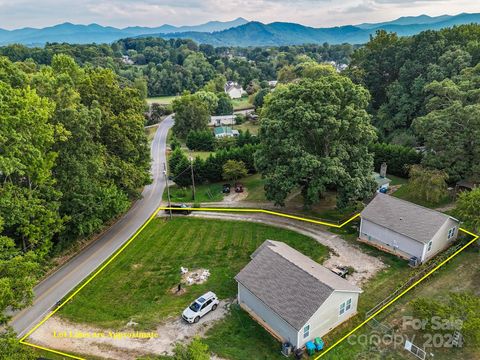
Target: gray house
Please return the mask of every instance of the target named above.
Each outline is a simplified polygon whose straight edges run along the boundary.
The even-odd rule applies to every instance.
[[[251,255],[252,260],[235,278],[238,283],[238,300],[241,307],[245,310],[268,331],[280,341],[289,343],[296,347],[302,347],[307,341],[312,340],[316,337],[321,337],[337,326],[356,314],[358,298],[362,290],[284,243],[267,240]]]
[[[418,263],[425,262],[449,246],[457,238],[459,225],[458,220],[440,212],[430,209],[387,195],[379,193],[361,213],[361,221],[359,239],[386,251],[408,259],[415,257]]]

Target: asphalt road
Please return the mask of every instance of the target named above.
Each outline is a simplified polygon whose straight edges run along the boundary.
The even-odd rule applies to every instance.
[[[142,198],[136,202],[129,211],[95,241],[41,282],[34,289],[35,297],[31,306],[14,315],[10,323],[20,338],[41,320],[54,306],[60,300],[79,284],[128,240],[143,224],[160,205],[165,185],[163,168],[166,157],[165,153],[168,129],[174,124],[171,115],[160,124],[151,145],[152,169],[152,184],[145,187],[142,193]]]

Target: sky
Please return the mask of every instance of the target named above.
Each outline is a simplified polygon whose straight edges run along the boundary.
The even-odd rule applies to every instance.
[[[11,29],[26,27],[44,27],[66,22],[81,24],[95,23],[117,27],[136,26],[159,26],[164,24],[181,25],[194,25],[213,20],[228,21],[240,17],[250,20],[255,20],[267,23],[276,21],[293,22],[316,27],[326,27],[367,22],[381,22],[395,19],[402,16],[414,16],[424,14],[435,16],[446,14],[452,15],[464,12],[480,12],[480,0],[474,0],[0,0],[0,28]]]

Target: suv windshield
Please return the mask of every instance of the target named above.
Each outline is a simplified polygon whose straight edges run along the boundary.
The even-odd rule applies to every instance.
[[[189,307],[192,311],[197,312],[200,310],[201,305],[199,303],[195,302],[193,303],[192,303],[190,307]]]

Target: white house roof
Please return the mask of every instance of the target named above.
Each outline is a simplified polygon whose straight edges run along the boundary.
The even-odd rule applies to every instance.
[[[426,244],[430,241],[444,223],[450,219],[457,220],[443,213],[414,204],[410,202],[387,195],[379,193],[361,213],[361,218],[401,234],[415,240]]]
[[[251,262],[241,270],[235,279],[252,293],[274,312],[292,326],[295,330],[299,331],[334,291],[357,292],[362,292],[362,290],[284,243],[267,240],[253,253]]]

